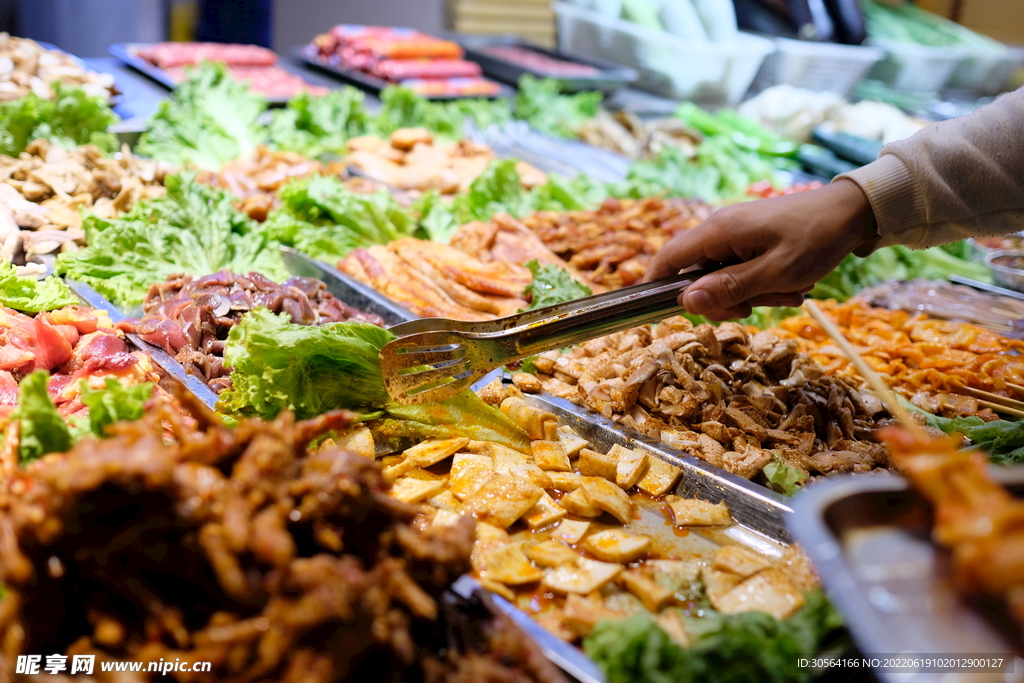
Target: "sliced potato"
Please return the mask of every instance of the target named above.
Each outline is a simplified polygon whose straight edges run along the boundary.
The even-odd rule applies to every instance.
[[[570,472],[548,472],[549,476],[552,482],[552,486],[556,490],[568,492],[573,491],[581,487],[582,483],[582,476],[578,474]]]
[[[594,518],[602,515],[602,510],[592,503],[582,488],[579,488],[562,497],[559,504],[570,514],[587,518]]]
[[[729,572],[745,578],[771,566],[773,562],[768,558],[742,546],[729,545],[719,549],[714,556],[711,565],[714,570]]]
[[[574,565],[561,566],[548,572],[542,580],[542,585],[556,591],[564,593],[573,593],[585,595],[597,590],[615,578],[624,568],[620,565],[582,558]]]
[[[561,540],[571,545],[574,545],[580,542],[590,527],[590,523],[586,521],[577,521],[564,519],[551,533],[552,538]]]
[[[371,431],[364,425],[358,425],[344,436],[336,441],[337,446],[345,450],[362,456],[373,460],[376,456],[375,445]]]
[[[697,499],[685,499],[670,502],[669,506],[672,512],[674,524],[678,526],[730,526],[733,522],[728,507],[724,501],[716,504]]]
[[[583,540],[583,548],[602,561],[624,564],[637,560],[648,552],[651,544],[650,537],[639,535],[632,535],[621,529],[608,529],[590,535]]]
[[[675,485],[682,474],[681,469],[656,457],[649,458],[647,471],[637,485],[641,490],[653,496],[657,497],[669,492]]]
[[[567,511],[556,503],[554,499],[545,491],[540,500],[525,514],[523,518],[529,528],[535,530],[550,526],[562,519],[567,515]]]
[[[758,573],[748,578],[713,602],[715,608],[727,614],[757,611],[765,612],[780,620],[788,618],[805,603],[803,592],[779,569],[771,568]]]
[[[617,460],[610,455],[600,453],[586,448],[581,451],[579,460],[576,465],[581,475],[595,477],[601,477],[610,481],[615,481],[616,477],[616,466]]]
[[[622,448],[616,467],[616,474],[615,483],[624,490],[628,490],[637,484],[646,472],[648,465],[648,455],[641,451]]]
[[[571,472],[572,468],[569,459],[561,442],[555,441],[545,441],[541,440],[532,442],[533,463],[543,470],[561,472]]]
[[[628,569],[619,576],[619,580],[626,589],[642,601],[646,609],[657,614],[667,602],[673,598],[673,592],[662,586],[635,569]]]
[[[487,551],[483,560],[488,569],[480,576],[507,585],[515,586],[538,581],[543,577],[543,572],[532,565],[520,546],[515,543],[509,543]]]
[[[525,548],[525,554],[533,562],[542,567],[556,567],[567,564],[573,564],[580,558],[579,554],[562,543],[555,540],[547,540]]]
[[[407,503],[418,503],[445,490],[448,482],[444,479],[427,480],[414,478],[405,476],[400,478],[392,485],[390,493],[393,497]]]
[[[627,494],[619,487],[607,480],[599,477],[588,477],[583,480],[582,488],[590,502],[598,508],[610,514],[623,524],[629,524],[632,519],[634,505]]]
[[[471,515],[479,521],[486,522],[503,529],[508,527],[526,513],[540,500],[544,493],[543,489],[528,481],[507,475],[496,475],[473,494],[464,500],[458,512]]]

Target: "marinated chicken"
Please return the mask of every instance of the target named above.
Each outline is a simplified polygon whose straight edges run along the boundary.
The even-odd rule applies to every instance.
[[[210,661],[212,672],[190,674],[191,681],[278,681],[314,683],[377,680],[494,683],[561,683],[564,679],[506,619],[479,619],[469,624],[450,622],[444,590],[470,566],[474,534],[469,518],[445,528],[422,528],[413,522],[419,509],[386,494],[389,486],[373,460],[330,446],[314,450],[307,446],[329,431],[344,431],[354,416],[341,410],[298,424],[288,413],[269,423],[242,420],[234,429],[225,428],[212,413],[185,398],[197,425],[187,427],[167,403],[160,404],[138,422],[116,424],[111,439],[82,441],[67,454],[51,455],[0,480],[0,580],[0,680],[13,681],[17,656],[39,652],[96,655],[95,678],[105,682],[154,680],[149,674],[104,673],[102,661]],[[465,637],[473,629],[483,633],[479,643]]]
[[[32,92],[45,99],[51,99],[55,96],[51,84],[58,83],[71,87],[81,88],[90,95],[109,98],[116,92],[113,75],[96,73],[87,69],[75,58],[58,50],[45,49],[34,40],[12,36],[3,31],[0,35],[0,102],[18,99]]]
[[[201,378],[218,394],[230,387],[229,371],[223,367],[223,351],[229,332],[249,310],[261,306],[277,313],[287,314],[295,324],[314,325],[348,321],[365,322],[382,326],[384,321],[378,316],[361,312],[330,294],[322,281],[296,276],[279,285],[256,272],[243,275],[222,271],[206,276],[175,275],[165,282],[152,285],[142,306],[145,315],[140,319],[128,319],[119,323],[117,328],[139,335],[143,340],[162,348],[177,359],[187,372]]]
[[[471,517],[477,520],[477,532],[471,559],[473,575],[487,588],[520,606],[556,636],[572,642],[587,636],[598,620],[623,618],[646,610],[669,623],[676,635],[685,634],[679,615],[700,616],[691,607],[702,597],[701,582],[707,587],[706,597],[717,610],[730,614],[757,609],[783,620],[804,604],[804,594],[817,583],[801,553],[780,546],[756,551],[737,544],[725,531],[734,524],[726,503],[681,498],[674,494],[683,470],[644,451],[616,445],[604,452],[575,433],[554,415],[530,403],[516,387],[495,382],[481,389],[480,396],[503,412],[532,438],[530,452],[521,452],[502,445],[463,438],[431,439],[382,458],[384,477],[392,482],[391,494],[406,503],[423,504],[417,523],[423,529],[447,529]],[[344,445],[370,458],[376,451],[371,428],[362,427],[344,437]]]
[[[453,143],[437,143],[431,132],[422,128],[397,129],[387,140],[371,135],[355,137],[349,140],[349,152],[346,161],[367,176],[399,189],[423,191],[434,190],[447,194],[467,191],[470,185],[497,157],[489,147],[466,140]],[[544,173],[524,162],[516,164],[522,186],[530,188],[544,184],[547,178]]]
[[[845,377],[830,377],[809,355],[799,352],[797,342],[768,331],[755,333],[736,323],[693,326],[688,320],[677,316],[654,326],[643,326],[587,342],[566,353],[548,352],[533,359],[544,389],[744,478],[759,479],[765,466],[774,461],[794,468],[806,477],[843,472],[863,472],[891,466],[887,449],[873,438],[876,427],[889,416],[875,396],[861,390],[858,381]]]
[[[134,157],[126,145],[118,158],[106,157],[96,146],[84,145],[69,151],[40,138],[32,142],[18,158],[0,156],[0,259],[14,263],[22,274],[41,274],[46,270],[42,264],[56,252],[75,249],[84,242],[81,209],[87,209],[101,218],[113,218],[127,211],[139,200],[164,195],[163,179],[170,169],[166,163]]]
[[[1024,341],[1008,338],[976,325],[936,319],[925,315],[872,307],[863,300],[854,299],[840,305],[825,301],[820,306],[835,322],[872,368],[897,392],[925,411],[951,417],[973,414],[989,421],[997,417],[990,409],[979,404],[979,399],[963,393],[962,387],[990,392],[1012,398],[1020,398],[1008,384],[1024,385]],[[850,378],[856,376],[855,370],[841,351],[809,316],[802,315],[783,320],[774,333],[798,344],[801,351],[807,353],[831,376]]]

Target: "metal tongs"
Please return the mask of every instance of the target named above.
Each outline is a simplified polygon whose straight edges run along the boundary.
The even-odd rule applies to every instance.
[[[381,367],[385,384],[392,399],[403,405],[438,401],[455,395],[495,368],[544,352],[572,345],[629,328],[662,320],[685,311],[676,301],[683,290],[701,277],[724,266],[718,265],[714,268],[692,271],[638,285],[485,322],[464,322],[445,319],[423,319],[400,324],[389,330],[399,337],[385,345],[380,352]]]

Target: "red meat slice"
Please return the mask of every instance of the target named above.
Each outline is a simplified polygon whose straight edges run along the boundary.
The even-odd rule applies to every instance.
[[[72,356],[72,347],[70,343],[60,331],[40,318],[36,318],[34,322],[35,346],[35,368],[49,371],[66,363]]]

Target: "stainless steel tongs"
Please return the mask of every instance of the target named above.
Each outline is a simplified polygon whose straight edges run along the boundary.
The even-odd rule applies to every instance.
[[[385,345],[380,352],[381,367],[385,384],[392,399],[403,404],[439,401],[458,393],[495,368],[541,353],[579,343],[608,334],[664,319],[684,312],[676,300],[687,285],[718,268],[711,268],[667,277],[651,282],[486,322],[464,322],[445,319],[423,319],[400,324],[389,330],[399,337]]]

